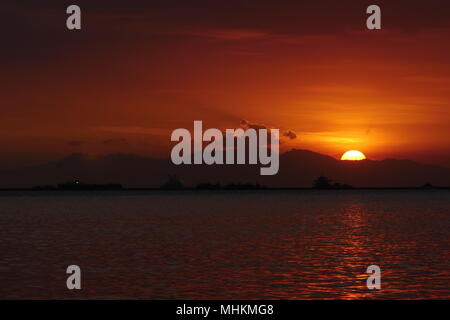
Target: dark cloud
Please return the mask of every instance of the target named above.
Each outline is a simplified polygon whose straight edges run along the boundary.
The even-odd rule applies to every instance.
[[[60,59],[64,60],[69,53],[87,51],[104,46],[109,47],[115,44],[119,47],[131,42],[140,42],[151,39],[164,42],[175,36],[201,35],[231,40],[253,39],[268,36],[336,35],[351,31],[365,31],[366,7],[372,3],[365,0],[304,0],[255,0],[251,1],[233,0],[224,1],[194,0],[190,1],[180,0],[133,0],[129,1],[81,0],[75,2],[82,8],[82,31],[70,32],[65,28],[66,8],[73,2],[56,0],[29,1],[3,0],[0,6],[0,36],[2,40],[2,50],[0,50],[0,63],[5,63]],[[382,8],[382,24],[384,29],[398,29],[406,31],[415,31],[427,28],[448,27],[450,14],[450,1],[446,0],[378,0],[376,4]]]
[[[290,130],[286,131],[281,134],[286,137],[287,137],[292,140],[297,138],[297,134],[294,132]]]
[[[86,142],[82,141],[68,141],[67,145],[71,146],[72,147],[76,147],[80,146]]]
[[[262,129],[268,129],[267,126],[266,126],[262,124],[253,123],[249,121],[245,120],[241,120],[241,127],[243,127],[245,129],[253,129],[257,130]]]
[[[114,16],[118,23],[127,23],[137,19],[155,23],[161,26],[177,26],[184,27],[189,26],[202,29],[206,27],[253,28],[276,32],[289,33],[332,33],[348,29],[360,28],[367,7],[375,3],[366,0],[258,0],[249,1],[235,0],[222,1],[200,0],[132,0],[128,1],[118,0],[77,0],[76,4],[81,7],[82,11],[90,23],[98,23],[94,20],[99,14]],[[384,19],[392,26],[409,28],[434,27],[448,23],[450,8],[450,2],[446,0],[377,0],[376,4],[381,7]],[[50,12],[56,14],[61,13],[60,17],[64,22],[66,6],[72,5],[74,1],[48,0],[37,1],[33,0],[22,0],[19,5],[17,0],[3,0],[1,5],[5,8],[15,7],[20,9],[25,17],[29,12]],[[21,19],[20,15],[14,19]]]
[[[269,127],[263,124],[254,123],[250,121],[246,120],[241,120],[241,127],[245,129],[245,130],[250,129],[254,129],[256,130],[261,129],[265,129],[269,130],[274,127]],[[297,139],[297,135],[294,131],[290,130],[281,130],[280,128],[281,136],[285,137],[291,140]]]
[[[245,129],[245,130],[250,129],[256,129],[254,130],[263,129],[271,130],[269,129],[273,127],[269,127],[263,124],[256,123],[246,120],[241,120],[241,127]],[[281,131],[281,135],[290,139],[291,140],[293,140],[297,138],[297,134],[294,131],[290,130],[279,130]]]
[[[103,144],[122,143],[126,143],[127,141],[127,139],[125,138],[121,138],[119,139],[107,139],[103,140]]]

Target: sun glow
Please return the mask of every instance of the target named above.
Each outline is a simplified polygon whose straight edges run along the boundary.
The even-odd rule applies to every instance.
[[[365,155],[361,152],[356,150],[351,150],[346,152],[342,155],[341,160],[348,160],[355,161],[362,160],[366,159]]]

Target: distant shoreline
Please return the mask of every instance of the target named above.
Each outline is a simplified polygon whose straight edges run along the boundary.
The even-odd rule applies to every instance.
[[[450,187],[439,187],[434,187],[427,188],[419,187],[368,187],[341,189],[323,189],[307,187],[293,187],[267,188],[232,188],[210,189],[189,188],[175,189],[153,188],[132,188],[110,189],[44,189],[22,188],[0,188],[0,192],[26,191],[30,192],[96,192],[103,191],[107,192],[150,191],[173,192],[193,191],[202,192],[209,192],[213,191],[217,192],[232,191],[305,191],[325,191],[329,192],[334,191],[353,191],[364,190],[368,191],[385,190],[409,190],[413,191],[422,190],[450,190]]]

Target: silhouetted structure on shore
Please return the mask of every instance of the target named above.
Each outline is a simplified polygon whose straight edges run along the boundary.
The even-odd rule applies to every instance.
[[[324,176],[319,176],[313,183],[312,187],[315,189],[353,189],[352,185],[337,183],[338,182],[332,183],[332,180]]]
[[[244,183],[244,184],[240,183],[236,183],[228,184],[223,186],[219,183],[214,184],[210,183],[201,183],[196,186],[196,189],[201,190],[246,190],[263,189],[267,189],[259,184]]]
[[[90,184],[82,182],[76,179],[72,181],[64,183],[58,184],[57,186],[51,185],[44,185],[36,186],[32,187],[32,190],[40,191],[44,191],[67,190],[90,190],[88,191],[95,190],[122,190],[123,188],[121,184]]]
[[[178,190],[186,188],[184,186],[184,185],[180,179],[175,175],[169,175],[168,180],[160,187],[161,189],[170,190]]]
[[[427,182],[422,186],[419,188],[426,189],[432,189],[436,188],[429,182]]]
[[[440,186],[434,186],[429,182],[419,186],[413,187],[354,187],[350,185],[334,182],[327,177],[322,175],[316,178],[313,183],[311,188],[297,187],[282,187],[274,188],[265,186],[258,183],[232,183],[224,185],[220,183],[201,183],[194,187],[186,187],[180,179],[175,175],[169,175],[168,180],[158,188],[123,188],[121,184],[88,184],[76,179],[72,181],[56,185],[40,185],[32,187],[31,190],[38,191],[78,190],[94,191],[97,190],[181,190],[309,190],[319,189],[322,190],[343,190],[347,189],[362,190],[382,190],[386,189],[393,190],[397,189],[404,190],[421,190],[425,189],[434,190],[448,190],[450,187]],[[16,190],[30,190],[30,189],[11,189],[0,189],[1,191]]]
[[[215,190],[222,189],[222,187],[220,183],[215,184],[209,183],[201,183],[196,186],[196,189],[201,190]]]
[[[57,190],[59,189],[55,186],[49,185],[45,185],[41,186],[36,186],[32,187],[32,190],[41,191],[50,191]]]
[[[265,189],[265,187],[260,185],[261,184],[255,184],[245,183],[243,184],[240,183],[236,184],[229,184],[224,187],[224,189],[241,189],[248,190],[261,189]]]
[[[75,181],[67,182],[62,184],[58,184],[58,188],[56,189],[63,190],[121,190],[123,185],[119,184],[89,184],[82,182],[78,180],[73,180]]]

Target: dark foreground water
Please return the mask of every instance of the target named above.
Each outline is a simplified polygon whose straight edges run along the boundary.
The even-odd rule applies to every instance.
[[[102,192],[96,193],[72,192],[0,192],[0,298],[108,298],[185,299],[281,299],[440,298],[450,298],[450,191],[270,191],[138,192]],[[66,267],[74,263],[82,268],[82,291],[69,291],[66,287]],[[382,272],[382,290],[369,291],[366,286],[366,268],[373,264],[380,265]]]

